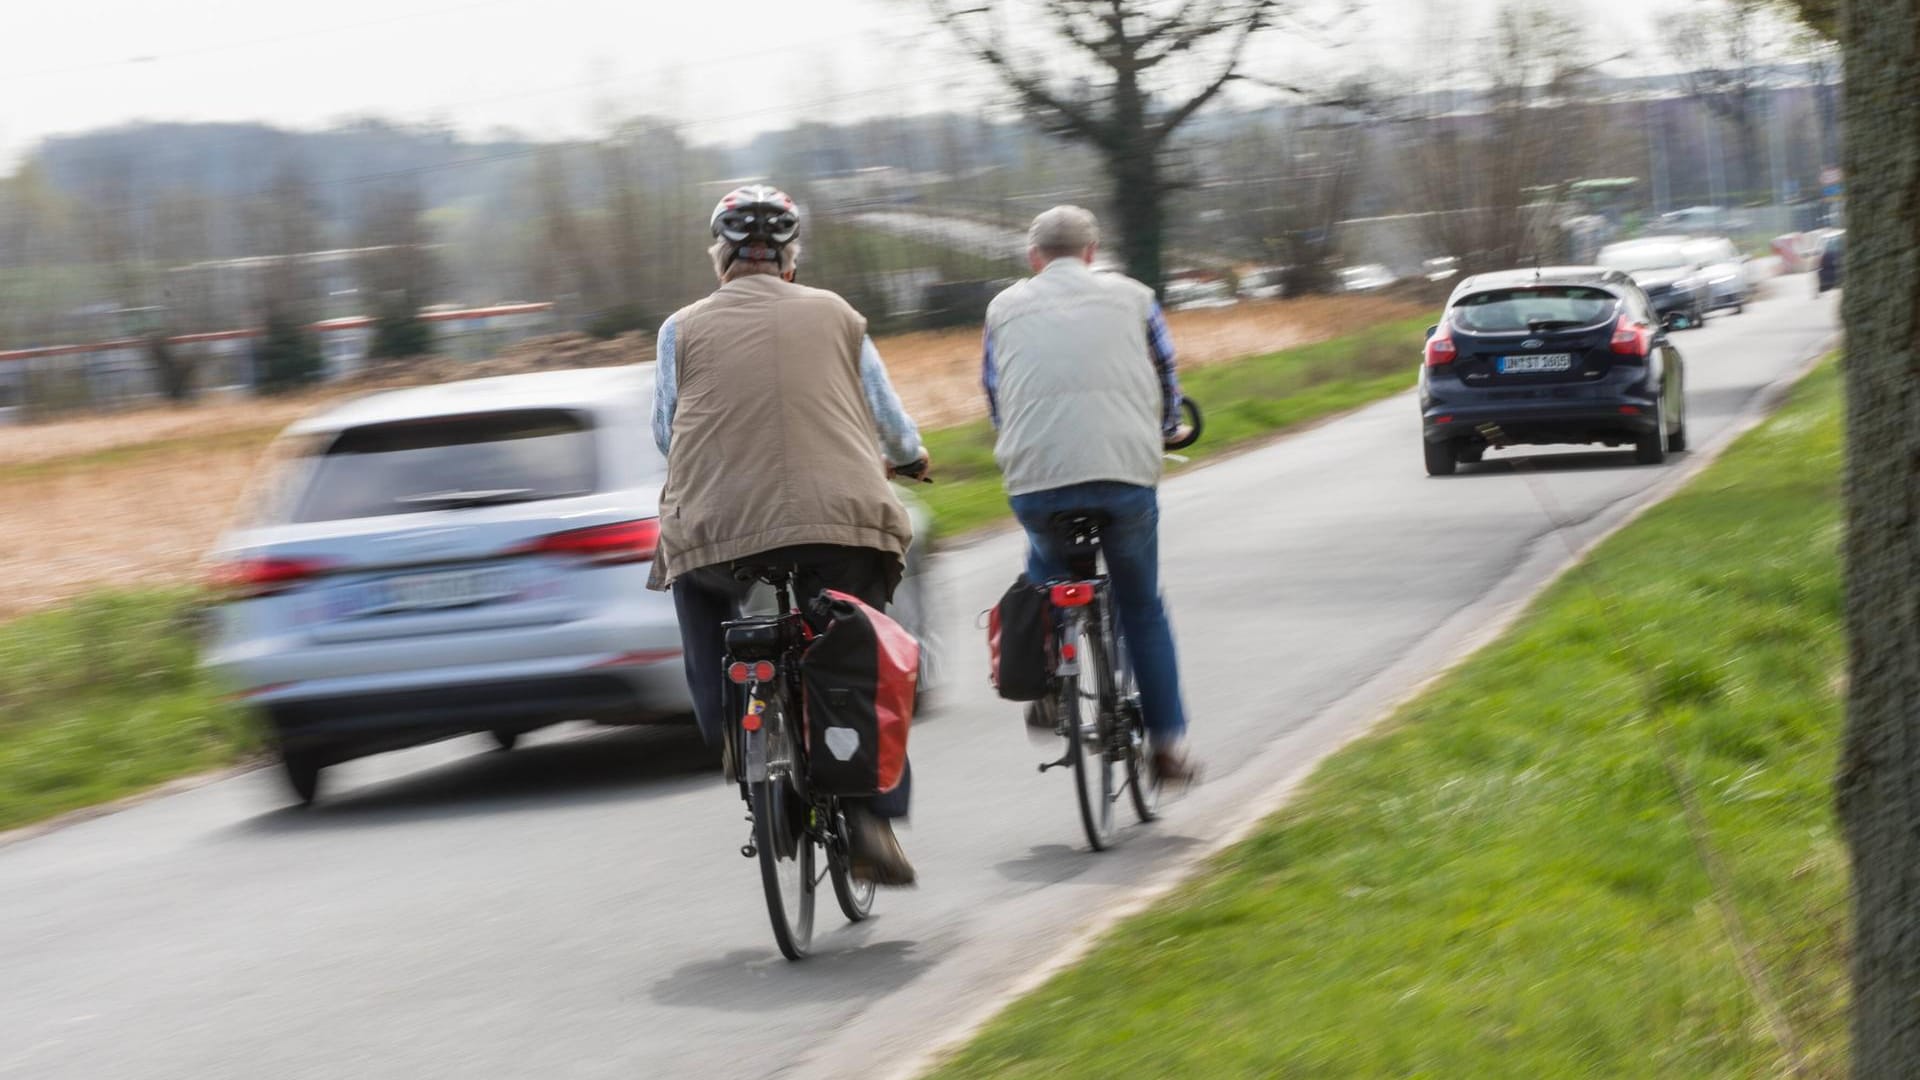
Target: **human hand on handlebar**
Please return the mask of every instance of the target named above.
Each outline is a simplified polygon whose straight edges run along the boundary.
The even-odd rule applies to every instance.
[[[931,456],[923,447],[920,457],[914,461],[905,465],[888,465],[887,472],[888,479],[904,479],[916,480],[922,483],[933,483],[931,475]]]

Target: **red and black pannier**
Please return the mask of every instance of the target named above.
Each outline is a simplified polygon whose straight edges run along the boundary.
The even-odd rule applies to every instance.
[[[1053,667],[1051,657],[1052,621],[1053,613],[1048,589],[1031,583],[1021,574],[990,612],[987,620],[991,678],[1000,698],[1015,701],[1035,701],[1047,696],[1053,686]]]
[[[828,623],[802,655],[801,668],[806,710],[805,736],[808,746],[808,781],[814,792],[841,796],[871,796],[892,790],[902,779],[919,675],[920,649],[916,638],[890,617],[846,593],[826,589],[813,604],[816,620]]]

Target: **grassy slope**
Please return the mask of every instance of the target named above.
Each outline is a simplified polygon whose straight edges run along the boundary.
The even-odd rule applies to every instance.
[[[1206,429],[1203,440],[1184,454],[1197,462],[1287,429],[1391,395],[1412,385],[1421,334],[1427,322],[1425,317],[1380,324],[1346,337],[1183,373],[1183,389],[1205,409]],[[992,453],[994,435],[989,423],[982,421],[927,433],[926,442],[935,462],[936,484],[915,489],[933,508],[942,535],[961,533],[1007,516],[1008,508]]]
[[[102,595],[56,610],[0,624],[0,830],[148,788],[171,778],[233,762],[257,749],[257,736],[238,710],[226,704],[195,668],[195,647],[190,624],[191,596],[180,591]]]
[[[1517,628],[1371,737],[1330,760],[1299,799],[1175,897],[1121,927],[1086,961],[1011,1008],[940,1076],[1197,1076],[1672,1077],[1777,1075],[1780,1058],[1738,970],[1659,747],[1663,728],[1698,794],[1756,951],[1819,1076],[1843,1071],[1845,864],[1829,801],[1839,724],[1838,381],[1830,365],[1804,384],[1789,407],[1681,494],[1606,543],[1583,568],[1550,590]]]

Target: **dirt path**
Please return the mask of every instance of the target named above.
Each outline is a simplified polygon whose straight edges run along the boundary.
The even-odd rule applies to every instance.
[[[186,408],[159,408],[0,429],[0,619],[51,606],[102,585],[171,584],[194,579],[201,558],[229,520],[266,444],[279,429],[311,410],[367,389],[367,384],[281,399],[217,401]],[[1184,368],[1326,340],[1349,328],[1419,312],[1420,306],[1386,298],[1332,297],[1245,304],[1230,308],[1172,313],[1168,319]],[[979,383],[979,332],[968,329],[892,336],[877,341],[907,408],[925,428],[968,421],[985,414]],[[615,345],[550,344],[479,365],[433,364],[423,373],[378,379],[386,385],[523,368],[650,359],[650,343],[639,337]]]

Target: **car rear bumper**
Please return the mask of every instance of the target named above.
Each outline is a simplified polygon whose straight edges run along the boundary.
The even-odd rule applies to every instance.
[[[248,699],[262,711],[282,749],[318,753],[338,760],[478,732],[527,730],[570,719],[619,725],[664,722],[688,718],[691,707],[679,658],[636,666],[595,668],[562,673],[475,680],[426,686],[351,689],[315,684],[273,688]]]
[[[1423,410],[1423,435],[1427,441],[1436,443],[1465,439],[1504,444],[1534,444],[1623,441],[1657,430],[1656,403],[1650,399],[1643,402],[1631,400],[1585,401],[1504,401],[1486,404],[1433,406]]]

